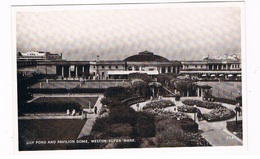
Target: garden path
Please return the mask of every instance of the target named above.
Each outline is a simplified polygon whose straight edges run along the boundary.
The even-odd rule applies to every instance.
[[[98,114],[93,114],[95,113],[91,114],[88,114],[87,117],[88,118],[79,135],[78,134],[78,138],[79,138],[90,135],[91,130],[94,124],[96,119],[98,116]],[[97,112],[99,112],[102,106],[101,100],[103,97],[103,95],[99,95],[99,97],[96,102],[94,107],[97,107]],[[94,112],[94,110],[92,111]]]
[[[229,121],[234,121],[235,119],[235,117],[228,120],[215,122],[200,121],[196,120],[196,121],[199,125],[199,130],[201,130],[203,132],[201,133],[204,138],[214,146],[241,146],[243,142],[242,141],[242,140],[237,137],[226,129],[226,122]],[[228,104],[224,103],[220,103],[224,106],[234,111],[235,105]],[[201,100],[201,97],[182,97],[182,99],[196,99]],[[211,111],[210,110],[203,108],[199,108],[203,114],[204,113]],[[238,116],[238,120],[242,120],[243,117],[242,116]],[[179,100],[176,104],[177,106],[177,103],[180,104]]]
[[[34,97],[30,100],[26,102],[29,103],[30,103],[35,100],[39,98],[41,96],[35,96],[37,97]]]
[[[239,146],[243,145],[243,144],[242,140],[237,137],[226,129],[226,122],[229,121],[234,121],[235,117],[233,118],[228,120],[215,122],[199,121],[195,118],[197,123],[199,124],[199,130],[203,133],[201,133],[204,138],[214,146]],[[176,106],[166,108],[166,110],[170,110],[173,112],[175,107],[185,105],[180,101],[175,101],[175,97],[168,97],[163,99],[169,99],[174,101]],[[182,100],[189,99],[194,99],[201,100],[201,97],[183,97],[181,98]],[[230,104],[220,103],[222,104],[228,108],[234,110],[235,106]],[[204,113],[211,111],[210,110],[203,108],[199,108],[203,114]],[[150,101],[147,102],[143,102],[139,104],[141,108],[142,107],[147,103]],[[190,118],[194,118],[194,117],[193,113],[187,113],[192,117]],[[137,109],[136,104],[131,107],[135,109],[136,111]],[[242,120],[243,116],[238,116],[238,120]]]

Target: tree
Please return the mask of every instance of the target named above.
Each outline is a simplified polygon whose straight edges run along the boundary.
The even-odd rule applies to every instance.
[[[193,90],[193,89],[195,85],[193,81],[189,79],[179,79],[174,82],[174,86],[176,89],[177,90],[181,92],[181,94],[184,94],[184,92],[187,92],[187,96],[189,95],[189,91]]]
[[[136,128],[137,134],[141,137],[145,137],[143,138],[149,137],[153,137],[157,134],[156,133],[155,116],[152,114],[151,114],[144,112],[139,112],[137,116],[137,121]]]
[[[128,123],[133,126],[136,124],[136,114],[135,110],[130,107],[123,107],[119,105],[117,106],[111,106],[109,115],[109,119],[112,124],[119,123]]]
[[[133,88],[136,93],[140,96],[145,94],[145,90],[147,86],[147,84],[144,80],[140,79],[132,79],[131,82]]]
[[[108,105],[111,105],[113,103],[120,103],[122,100],[132,97],[133,93],[133,92],[132,88],[126,87],[116,86],[118,87],[111,87],[107,88],[104,94],[105,98],[101,100],[102,104]]]
[[[158,82],[151,82],[148,84],[153,94],[153,96],[159,96],[159,88],[162,87],[162,84]]]
[[[142,79],[147,85],[149,83],[152,78],[146,73],[130,73],[128,77],[130,80],[135,79]]]
[[[173,81],[174,80],[175,82],[177,75],[175,74],[160,74],[158,75],[157,76],[158,82],[159,82],[163,84],[168,87],[173,86],[172,80]]]

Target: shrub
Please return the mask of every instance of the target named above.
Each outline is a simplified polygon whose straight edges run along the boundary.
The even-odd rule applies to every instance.
[[[122,123],[124,124],[111,124],[106,132],[106,135],[110,137],[131,137],[133,133],[133,128],[130,124],[126,123]]]
[[[184,119],[179,121],[182,129],[185,131],[190,132],[198,132],[198,124],[194,121],[191,119],[186,119],[188,118]]]
[[[186,146],[210,146],[210,144],[198,133],[191,133],[193,132],[183,130],[183,123],[180,122],[170,118],[171,117],[159,117],[159,119],[157,119],[156,130],[157,131],[156,136],[156,142],[158,147],[174,147],[179,146],[177,147]],[[189,124],[189,120],[183,120],[185,121]],[[191,120],[190,124],[194,124]]]
[[[149,113],[143,112],[139,112],[137,116],[136,133],[137,131],[138,136],[143,137],[151,137],[155,136],[156,131],[156,127],[154,121],[155,123],[155,119],[154,115],[153,115]]]
[[[187,140],[184,132],[180,127],[173,122],[173,119],[167,118],[169,119],[161,120],[155,125],[157,125],[156,128],[157,133],[156,134],[157,145],[155,146],[162,147],[175,147],[186,146],[186,140]]]
[[[106,131],[109,126],[110,128],[110,122],[109,117],[105,117],[101,118],[97,118],[94,125],[93,126],[91,131],[94,132],[104,132]]]
[[[113,123],[128,123],[133,126],[136,124],[136,113],[133,108],[127,107],[111,107],[109,117],[110,122]]]

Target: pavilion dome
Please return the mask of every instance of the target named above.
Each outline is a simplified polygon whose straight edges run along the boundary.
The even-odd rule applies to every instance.
[[[147,61],[162,62],[170,62],[169,60],[161,56],[157,55],[156,55],[152,52],[150,52],[146,50],[142,52],[140,52],[136,55],[134,55],[130,56],[125,59],[124,60],[124,61],[129,62],[142,62]]]

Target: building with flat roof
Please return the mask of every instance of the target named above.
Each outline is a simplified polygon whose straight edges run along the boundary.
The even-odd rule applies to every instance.
[[[62,53],[58,54],[59,53],[53,53],[41,51],[28,51],[30,52],[21,53],[23,52],[18,52],[17,55],[17,60],[20,61],[46,61],[46,60],[50,61],[63,60],[62,57]]]
[[[205,60],[191,61],[182,61],[182,69],[180,72],[180,74],[186,74],[194,77],[203,78],[209,78],[207,79],[213,78],[217,78],[215,77],[222,78],[226,78],[224,79],[233,78],[241,78],[241,63],[239,59],[235,60],[236,59],[203,59]]]

